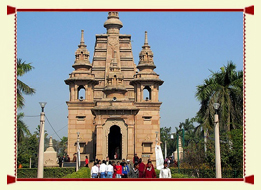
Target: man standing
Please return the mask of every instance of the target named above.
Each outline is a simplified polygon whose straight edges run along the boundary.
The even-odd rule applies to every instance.
[[[105,166],[107,166],[106,169],[106,178],[112,178],[113,176],[114,171],[114,167],[111,165],[111,161],[110,160],[108,165]]]
[[[130,164],[130,160],[127,160],[127,165],[130,171],[132,169],[132,165]]]
[[[136,153],[133,158],[133,164],[136,163],[140,162],[139,161],[139,158]]]
[[[101,165],[100,166],[100,176],[101,178],[105,178],[106,174],[105,171],[106,173],[106,167],[108,167],[104,164],[106,163],[105,160],[103,160]]]
[[[97,178],[98,176],[98,167],[95,165],[98,163],[94,162],[94,164],[91,169],[91,178]]]
[[[167,162],[164,162],[164,169],[163,167],[160,171],[159,178],[171,178],[171,172],[169,168],[166,166],[168,165]]]
[[[59,167],[62,167],[62,157],[58,156],[58,159]]]

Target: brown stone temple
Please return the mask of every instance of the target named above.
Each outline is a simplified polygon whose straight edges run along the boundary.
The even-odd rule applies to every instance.
[[[68,106],[68,146],[67,151],[71,158],[76,151],[77,132],[80,132],[80,139],[81,155],[89,155],[90,160],[97,158],[102,160],[108,156],[112,159],[132,159],[135,153],[144,160],[151,158],[155,163],[155,153],[156,133],[160,133],[160,104],[158,95],[159,91],[159,86],[163,84],[163,81],[159,79],[159,75],[154,70],[156,67],[153,60],[153,53],[148,44],[147,32],[145,32],[145,41],[139,56],[139,61],[138,65],[134,64],[131,42],[131,35],[124,34],[120,34],[120,29],[124,26],[119,19],[118,12],[109,12],[107,21],[103,25],[108,30],[106,34],[97,34],[92,64],[89,60],[89,52],[85,43],[83,29],[81,35],[81,41],[75,53],[75,63],[71,66],[75,69],[64,82],[69,86],[70,96],[70,100],[66,102]]]

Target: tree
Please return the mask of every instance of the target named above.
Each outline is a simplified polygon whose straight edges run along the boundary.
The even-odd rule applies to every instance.
[[[31,95],[35,93],[35,89],[34,89],[30,87],[26,84],[24,83],[19,79],[17,79],[17,106],[18,108],[22,108],[24,105],[24,98],[22,94]],[[22,62],[22,59],[17,59],[17,77],[21,77],[22,76],[26,73],[30,71],[35,67],[31,66],[31,63],[28,63]]]
[[[213,130],[213,118],[215,111],[212,104],[216,102],[220,103],[219,113],[220,117],[220,128],[224,130],[230,131],[231,129],[235,129],[242,125],[243,121],[243,71],[236,71],[236,66],[232,62],[228,62],[227,65],[220,68],[221,72],[213,72],[210,78],[204,80],[204,84],[197,86],[196,98],[200,101],[201,105],[200,109],[196,115],[201,119],[201,123],[204,130]]]
[[[166,127],[162,128],[160,128],[160,139],[162,143],[161,144],[161,148],[164,156],[165,158],[165,143],[167,143],[167,151],[168,153],[172,153],[174,150],[173,144],[171,142],[170,135],[171,127],[168,128]],[[166,156],[168,156],[167,154]]]
[[[61,141],[59,143],[59,155],[62,156],[67,154],[67,147],[68,137],[62,137]]]
[[[19,113],[17,116],[17,139],[19,144],[25,137],[27,135],[31,136],[31,134],[27,126],[22,120],[23,116],[24,118],[24,113]]]
[[[37,167],[38,157],[38,147],[39,145],[38,140],[35,134],[34,134],[29,137],[25,137],[18,145],[18,151],[17,162],[17,166],[19,166],[19,164],[22,164],[22,166],[28,168],[29,166],[30,159],[31,157],[31,161],[32,167],[33,168]]]

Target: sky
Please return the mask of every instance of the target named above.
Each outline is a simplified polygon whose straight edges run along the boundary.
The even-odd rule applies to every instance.
[[[121,34],[130,34],[135,65],[138,64],[139,53],[144,42],[144,32],[148,31],[148,41],[154,54],[154,62],[157,68],[154,70],[164,82],[159,91],[159,99],[162,103],[160,112],[161,118],[160,127],[172,127],[172,131],[188,118],[194,117],[199,109],[200,103],[195,97],[197,85],[201,85],[205,79],[211,76],[211,71],[219,71],[221,67],[231,60],[237,66],[237,70],[243,70],[243,12],[134,12],[118,12],[123,25],[120,31]],[[74,54],[80,42],[81,30],[84,30],[85,43],[90,54],[90,61],[92,62],[95,40],[95,34],[104,34],[107,30],[102,26],[107,19],[108,12],[17,12],[17,57],[28,63],[31,62],[34,69],[18,79],[36,89],[35,95],[25,95],[25,107],[17,112],[24,112],[25,116],[23,120],[33,134],[40,122],[40,114],[41,110],[39,102],[46,101],[45,113],[48,120],[45,124],[45,129],[49,135],[56,139],[61,138],[68,135],[67,120],[68,111],[66,103],[69,99],[69,88],[64,81],[74,69],[72,68],[75,58]],[[57,131],[57,136],[52,127]]]

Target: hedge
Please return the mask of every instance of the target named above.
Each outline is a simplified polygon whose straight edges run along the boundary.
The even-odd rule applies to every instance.
[[[193,169],[182,169],[181,167],[179,174],[178,172],[178,168],[170,168],[172,176],[172,178],[198,178],[196,177],[203,178],[214,178],[216,177],[215,170],[205,169],[201,169],[197,170]],[[222,170],[222,178],[243,178],[243,171],[229,170]],[[155,169],[156,175],[158,179],[159,177],[160,170]]]
[[[190,177],[209,178],[214,178],[216,177],[216,173],[215,170],[207,169],[197,169],[199,170],[193,169],[186,169],[180,168],[180,173],[183,174],[184,174]],[[235,170],[223,169],[222,172],[222,178],[242,178],[243,176],[243,171],[241,170],[242,171]],[[177,173],[178,173],[178,168],[170,168],[172,174]]]
[[[61,178],[68,174],[75,172],[75,168],[73,167],[62,168],[58,167],[54,167],[50,168],[44,168],[44,178]],[[18,169],[17,170],[17,178],[37,178],[37,168],[20,168]]]
[[[77,172],[74,172],[63,177],[64,178],[91,178],[90,172],[90,168],[86,167],[84,167],[80,168]]]

